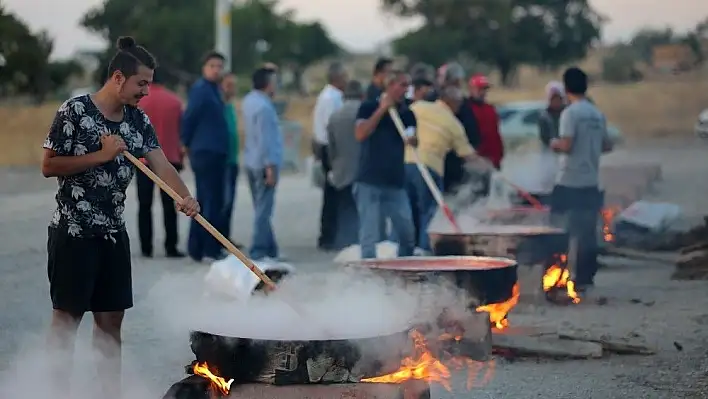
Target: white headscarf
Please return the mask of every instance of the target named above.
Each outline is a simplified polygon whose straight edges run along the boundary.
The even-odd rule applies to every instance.
[[[565,92],[564,87],[562,83],[558,81],[551,81],[545,86],[546,99],[549,103],[553,96],[558,95],[565,99]]]

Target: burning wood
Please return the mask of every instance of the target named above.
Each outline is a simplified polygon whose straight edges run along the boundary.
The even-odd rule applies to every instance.
[[[575,304],[580,303],[580,298],[574,288],[574,283],[570,278],[570,273],[567,267],[567,254],[556,255],[556,262],[547,269],[542,279],[542,286],[547,298],[556,303],[559,295],[563,295],[569,301]]]
[[[514,306],[516,306],[519,300],[520,292],[519,282],[518,282],[513,286],[511,298],[501,303],[496,303],[480,306],[476,308],[476,312],[488,312],[493,328],[500,330],[509,326],[508,318],[508,314]]]
[[[429,347],[426,339],[420,332],[413,330],[410,335],[414,345],[414,352],[412,356],[404,358],[399,369],[389,374],[377,377],[362,379],[361,382],[367,383],[400,384],[413,380],[424,381],[428,383],[438,383],[450,392],[452,388],[450,381],[451,377],[450,367],[456,370],[466,369],[468,373],[467,386],[468,391],[477,386],[485,385],[491,378],[494,370],[494,362],[478,362],[468,358],[457,356],[449,356],[444,362],[437,358]],[[477,382],[479,374],[485,369],[481,382]]]
[[[619,212],[621,208],[614,206],[609,207],[601,209],[602,226],[602,235],[604,243],[613,243],[615,240],[615,236],[612,229],[613,223],[615,217]]]
[[[231,385],[234,381],[234,379],[227,380],[223,378],[216,375],[216,372],[211,370],[206,362],[202,363],[196,362],[193,367],[193,373],[206,379],[210,382],[210,388],[214,394],[220,397],[227,396],[231,389]]]

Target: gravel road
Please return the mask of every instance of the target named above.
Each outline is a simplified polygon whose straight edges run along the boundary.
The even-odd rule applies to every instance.
[[[566,329],[581,329],[617,337],[632,335],[659,349],[657,355],[649,357],[618,357],[589,361],[495,360],[493,376],[487,385],[465,391],[463,376],[457,375],[454,392],[450,393],[439,387],[434,388],[434,398],[708,398],[708,328],[708,282],[671,282],[672,265],[619,259],[604,259],[609,266],[598,275],[598,295],[608,298],[605,306],[589,303],[567,308],[527,304],[519,305],[511,317],[511,325]],[[42,179],[36,171],[14,169],[0,172],[0,292],[2,337],[0,347],[0,398],[13,394],[29,398],[52,398],[51,394],[43,391],[42,379],[35,376],[44,356],[38,348],[50,316],[45,266],[46,250],[46,225],[53,209],[53,183]],[[191,359],[186,336],[176,336],[157,323],[149,302],[160,299],[147,294],[161,277],[182,273],[206,272],[206,266],[160,259],[146,260],[136,256],[134,260],[134,283],[136,307],[127,314],[124,331],[127,398],[159,398],[172,383],[182,378],[183,366]],[[651,197],[679,203],[691,215],[707,213],[708,181],[705,177],[708,166],[707,147],[690,143],[642,143],[609,156],[606,162],[653,161],[663,163],[665,179],[658,184]],[[320,194],[301,176],[284,177],[278,193],[276,219],[276,234],[289,261],[302,270],[320,270],[329,266],[332,255],[319,253],[313,249],[316,239]],[[246,186],[241,184],[235,220],[235,238],[242,242],[249,242],[252,216]],[[91,382],[94,370],[86,360],[91,324],[86,321],[81,329],[76,369],[78,387]],[[133,190],[126,212],[132,237],[136,237],[136,204]],[[180,224],[185,238],[187,222],[183,219]]]

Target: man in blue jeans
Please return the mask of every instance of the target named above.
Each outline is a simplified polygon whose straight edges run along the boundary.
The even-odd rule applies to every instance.
[[[202,68],[202,77],[190,89],[186,111],[183,116],[181,134],[182,143],[186,148],[195,178],[197,199],[202,205],[202,215],[222,233],[224,228],[223,211],[225,196],[224,185],[228,160],[229,130],[224,114],[225,107],[220,85],[224,68],[224,56],[216,52],[211,52],[205,57]],[[193,219],[190,226],[188,242],[188,253],[191,258],[199,263],[203,258],[220,259],[225,256],[221,244]]]
[[[270,258],[276,260],[279,256],[279,252],[271,222],[275,199],[275,192],[278,179],[279,170],[282,164],[283,142],[279,118],[272,101],[277,85],[277,76],[274,70],[269,68],[259,68],[252,76],[253,90],[245,96],[242,104],[243,124],[245,131],[244,162],[255,212],[255,216],[250,257],[255,260]]]
[[[563,82],[570,105],[561,112],[559,124],[559,137],[551,140],[550,146],[555,152],[560,153],[560,169],[551,198],[551,215],[555,223],[560,224],[567,228],[570,238],[578,245],[572,275],[576,290],[582,297],[594,284],[594,277],[597,271],[597,225],[602,199],[599,186],[600,155],[613,149],[608,136],[605,116],[587,99],[588,76],[579,68],[570,68],[563,74]]]
[[[389,218],[398,241],[398,256],[412,256],[415,245],[415,232],[410,205],[404,187],[404,145],[417,145],[415,133],[416,121],[414,114],[405,103],[405,95],[410,84],[410,77],[402,71],[392,71],[387,74],[384,86],[384,92],[379,98],[362,103],[357,114],[355,133],[356,139],[361,143],[359,168],[353,189],[360,221],[359,235],[362,259],[376,258],[376,244],[383,239],[379,227],[383,219]],[[397,110],[404,125],[406,138],[404,143],[389,113],[391,107]]]

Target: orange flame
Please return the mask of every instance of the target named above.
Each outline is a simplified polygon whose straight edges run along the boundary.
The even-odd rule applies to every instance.
[[[230,391],[233,378],[227,381],[223,378],[216,375],[210,370],[208,365],[205,361],[204,363],[196,363],[193,367],[193,371],[195,375],[201,376],[207,379],[211,382],[211,386],[217,389],[220,393],[224,395],[228,395]]]
[[[574,288],[574,282],[570,278],[570,274],[567,267],[562,267],[567,261],[567,255],[563,254],[559,256],[559,262],[551,266],[545,273],[542,279],[543,289],[546,293],[555,288],[565,288],[568,296],[572,301],[572,302],[576,304],[580,303],[580,298]]]
[[[414,330],[411,335],[415,348],[416,356],[403,358],[400,369],[392,373],[377,377],[362,379],[361,382],[372,383],[400,384],[412,380],[420,380],[429,383],[437,382],[450,392],[452,389],[450,381],[451,375],[450,368],[434,356],[428,348],[426,339],[422,334]],[[476,385],[478,377],[485,363],[462,357],[451,357],[449,364],[457,370],[466,368],[468,372],[467,389],[471,389]],[[492,377],[494,370],[494,362],[489,362],[480,384],[486,384]]]
[[[520,293],[520,288],[518,282],[513,286],[511,298],[504,302],[491,304],[480,306],[476,308],[477,312],[489,312],[490,321],[493,327],[500,330],[506,328],[509,324],[507,316],[511,309],[518,304]]]
[[[612,232],[612,223],[615,217],[619,211],[619,207],[610,207],[602,209],[601,214],[603,225],[602,230],[603,238],[604,242],[610,243],[615,241],[615,236]]]

